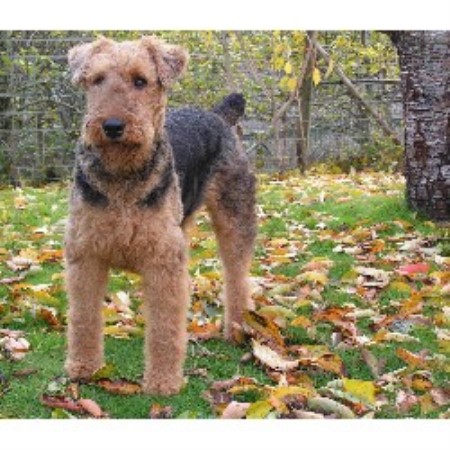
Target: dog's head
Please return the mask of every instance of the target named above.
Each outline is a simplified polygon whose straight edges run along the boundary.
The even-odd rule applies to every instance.
[[[72,82],[86,91],[87,105],[83,126],[82,137],[86,145],[95,147],[101,154],[101,158],[111,166],[116,165],[139,164],[138,159],[145,157],[144,153],[149,151],[155,138],[161,132],[164,125],[167,91],[186,69],[188,58],[187,52],[180,47],[167,44],[152,36],[146,36],[136,41],[117,42],[103,37],[93,42],[79,45],[70,50],[68,56],[69,65],[72,73]]]

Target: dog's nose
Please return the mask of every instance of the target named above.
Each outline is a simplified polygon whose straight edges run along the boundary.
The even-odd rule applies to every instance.
[[[109,118],[102,123],[103,130],[106,136],[111,139],[117,139],[121,137],[123,133],[125,128],[125,124],[122,120],[115,118]]]

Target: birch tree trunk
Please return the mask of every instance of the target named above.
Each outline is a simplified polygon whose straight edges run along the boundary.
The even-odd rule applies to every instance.
[[[405,133],[405,158],[406,196],[409,206],[436,221],[450,221],[450,215],[450,60],[450,31],[387,31],[398,51],[401,73],[402,90],[404,101]]]

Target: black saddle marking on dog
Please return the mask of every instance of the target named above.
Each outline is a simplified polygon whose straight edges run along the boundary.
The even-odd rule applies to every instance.
[[[161,200],[166,194],[169,188],[172,184],[174,180],[175,176],[173,161],[169,160],[168,164],[164,168],[160,179],[156,186],[142,199],[138,203],[139,206],[148,208],[153,207],[158,205]]]
[[[80,191],[84,201],[93,206],[102,207],[106,207],[108,204],[108,198],[103,194],[91,186],[81,168],[77,166],[75,177],[75,183],[77,187]]]

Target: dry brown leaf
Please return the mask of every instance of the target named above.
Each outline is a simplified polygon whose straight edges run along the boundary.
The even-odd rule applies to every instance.
[[[74,412],[83,413],[84,409],[77,401],[67,397],[61,396],[53,396],[45,394],[41,397],[41,403],[48,407],[53,408],[58,408]]]
[[[399,413],[404,414],[410,411],[411,408],[415,406],[418,402],[419,401],[417,396],[413,394],[407,392],[403,390],[401,390],[397,393],[395,402],[396,406],[396,407]]]
[[[96,402],[90,399],[82,398],[81,397],[78,401],[78,405],[83,409],[83,411],[96,418],[107,417],[107,416]]]
[[[129,381],[125,379],[112,380],[106,379],[99,379],[94,383],[109,392],[114,394],[125,395],[134,395],[140,393],[142,389],[141,385],[137,383]]]
[[[163,406],[157,403],[153,403],[150,409],[149,417],[152,419],[168,419],[172,418],[173,414],[172,407],[170,406]]]
[[[252,341],[253,347],[253,353],[256,359],[258,359],[262,364],[267,366],[273,369],[284,371],[288,371],[294,369],[298,366],[298,360],[294,360],[294,361],[286,359],[274,350],[267,346],[260,343],[253,339]]]
[[[235,401],[231,401],[226,407],[223,411],[221,417],[221,418],[226,419],[241,419],[245,416],[250,405],[250,403],[244,403]]]

